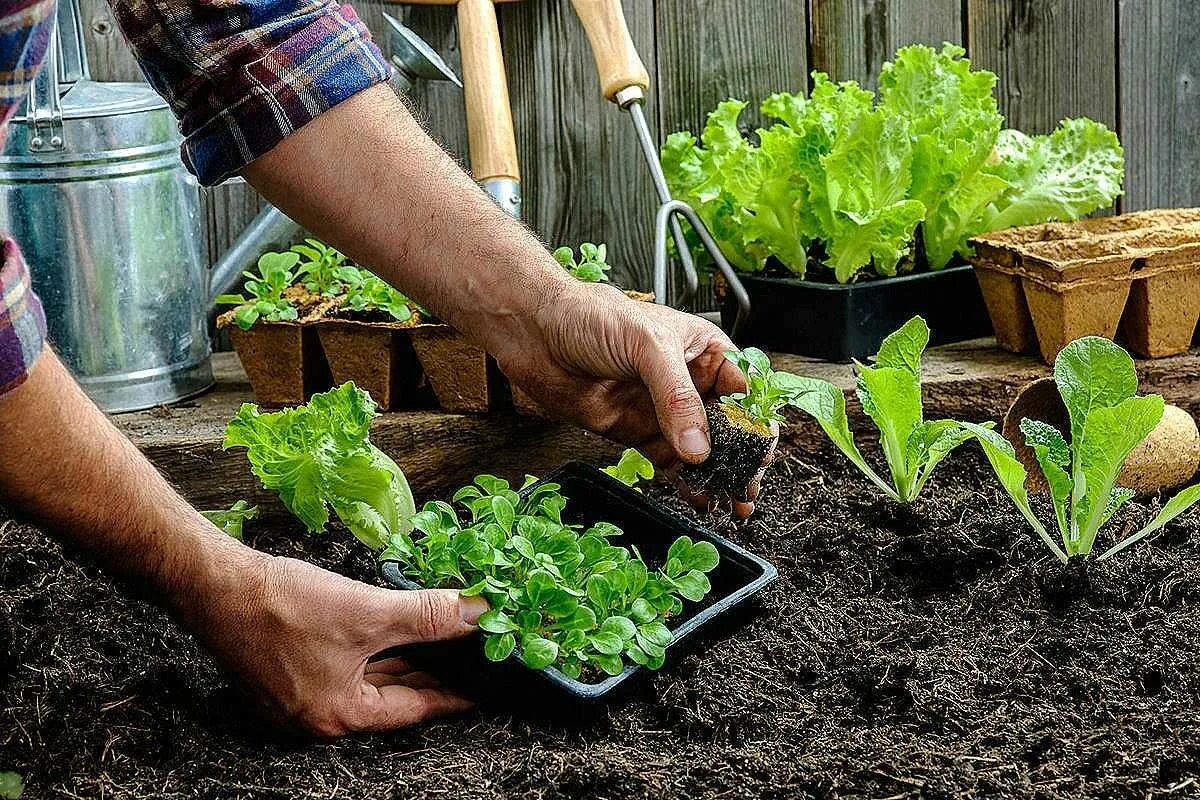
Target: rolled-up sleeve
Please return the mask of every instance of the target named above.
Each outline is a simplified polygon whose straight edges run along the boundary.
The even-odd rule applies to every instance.
[[[39,300],[31,290],[29,273],[19,248],[15,242],[8,238],[0,240],[0,328],[0,395],[4,395],[24,382],[44,347],[46,332],[45,318]]]
[[[390,78],[390,67],[351,7],[309,0],[112,0],[116,17],[150,83],[170,104],[179,119],[185,140],[182,149],[183,160],[204,185],[213,185],[235,173],[324,112],[361,91]]]

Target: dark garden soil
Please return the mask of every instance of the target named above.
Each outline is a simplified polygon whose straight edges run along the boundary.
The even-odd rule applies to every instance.
[[[914,509],[900,509],[876,497],[839,456],[785,447],[765,486],[759,515],[747,525],[718,520],[720,530],[777,564],[782,578],[766,591],[757,614],[739,633],[683,658],[590,724],[573,726],[480,714],[397,733],[324,743],[278,741],[242,714],[244,705],[189,637],[152,607],[123,595],[92,567],[78,565],[41,533],[9,522],[0,529],[0,769],[24,773],[29,797],[194,798],[577,797],[614,798],[967,798],[1141,798],[1200,797],[1200,515],[1190,514],[1122,559],[1065,572],[1049,557],[970,450],[949,458]],[[371,575],[371,566],[346,534],[311,540],[292,530],[257,535],[256,547],[306,558],[351,575]],[[1146,509],[1125,507],[1118,529],[1146,515]]]

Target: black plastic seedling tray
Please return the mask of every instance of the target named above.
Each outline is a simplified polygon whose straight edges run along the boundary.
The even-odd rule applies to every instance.
[[[956,342],[991,335],[992,328],[973,267],[964,264],[939,270],[846,284],[744,274],[738,275],[750,298],[750,313],[737,344],[839,362],[868,358],[876,353],[883,339],[917,314],[930,325],[932,345]],[[722,323],[729,331],[737,312],[736,301],[729,292],[722,306]]]
[[[709,574],[712,590],[702,603],[685,602],[683,613],[668,623],[675,637],[667,652],[668,665],[688,646],[744,621],[744,615],[736,613],[745,601],[777,577],[777,569],[763,559],[586,464],[571,461],[540,481],[558,483],[568,502],[563,521],[587,525],[603,520],[618,525],[625,535],[613,542],[636,547],[652,570],[664,564],[669,546],[680,535],[711,542],[720,554],[720,564]],[[630,664],[619,674],[591,684],[569,678],[557,669],[531,670],[514,656],[500,663],[487,661],[477,636],[461,640],[410,647],[406,655],[413,664],[434,672],[448,684],[477,699],[522,707],[526,711],[554,714],[609,700],[633,683],[646,668]],[[380,565],[383,578],[394,589],[422,588],[404,576],[398,563],[387,560]]]

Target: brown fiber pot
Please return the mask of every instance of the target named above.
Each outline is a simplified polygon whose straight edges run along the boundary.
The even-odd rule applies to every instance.
[[[365,322],[350,320],[325,319],[315,325],[335,384],[351,381],[369,393],[381,410],[427,406],[432,399],[423,379],[422,369],[409,336],[412,327],[396,323]]]
[[[412,346],[441,409],[454,413],[486,413],[491,407],[492,388],[490,382],[489,358],[483,350],[472,343],[462,334],[449,326],[439,325],[423,325],[410,329],[408,333]]]
[[[1200,467],[1200,433],[1195,422],[1187,412],[1175,406],[1167,405],[1161,422],[1127,457],[1117,482],[1118,486],[1132,489],[1140,495],[1148,495],[1182,486],[1189,481]],[[1026,489],[1032,493],[1048,491],[1047,485],[1031,448],[1026,445],[1019,426],[1022,419],[1029,418],[1048,423],[1068,437],[1069,417],[1053,379],[1047,376],[1028,384],[1018,395],[1005,417],[1002,432],[1014,447],[1018,457],[1027,470]]]
[[[1087,334],[1112,338],[1119,331],[1131,350],[1143,357],[1157,358],[1187,351],[1200,316],[1200,209],[1166,209],[1063,223],[1049,223],[994,232],[973,239],[975,267],[1000,348],[1025,353],[1036,341],[1043,360],[1049,364],[1065,344]]]
[[[229,327],[231,340],[249,380],[258,404],[268,406],[302,405],[313,394],[330,388],[332,381],[316,331],[312,326],[300,323],[259,321],[248,330],[243,330],[234,325]]]

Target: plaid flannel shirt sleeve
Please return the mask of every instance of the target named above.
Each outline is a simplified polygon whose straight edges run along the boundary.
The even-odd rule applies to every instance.
[[[170,103],[180,122],[185,139],[182,149],[183,160],[204,185],[214,185],[237,172],[322,113],[364,89],[390,78],[391,68],[352,9],[328,0],[111,0],[116,17],[150,83]]]
[[[11,239],[0,236],[0,396],[22,384],[44,347],[46,329],[42,307],[31,289],[29,274],[19,248]],[[27,96],[29,87],[49,45],[54,0],[0,0],[0,149],[4,144],[8,121]]]

